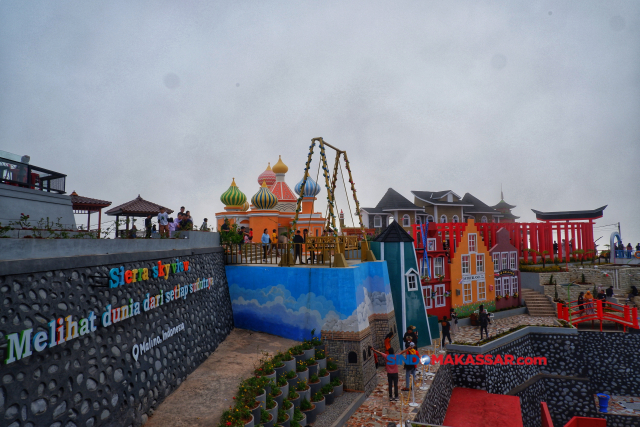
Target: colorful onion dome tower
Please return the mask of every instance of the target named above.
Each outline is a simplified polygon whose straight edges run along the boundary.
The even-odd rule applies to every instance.
[[[321,192],[321,188],[311,177],[307,177],[307,180],[305,186],[304,193],[303,197],[307,198],[308,197],[315,197]],[[295,193],[301,196],[300,192],[304,178],[299,182],[298,182],[294,188]]]
[[[264,181],[268,187],[272,187],[275,184],[276,180],[276,174],[273,172],[269,161],[267,169],[264,172],[259,175],[258,180],[258,184],[261,185]]]
[[[246,195],[240,191],[235,182],[235,178],[233,177],[231,185],[228,190],[221,195],[220,199],[225,206],[225,210],[238,210],[247,200]]]
[[[248,201],[246,201],[242,206],[241,210],[244,212],[248,211],[250,207],[250,205]]]
[[[276,178],[276,182],[270,189],[273,194],[277,197],[278,202],[275,209],[281,212],[288,212],[292,213],[295,212],[297,204],[297,198],[285,181],[285,175],[289,168],[283,163],[280,155],[278,162],[273,166],[272,170],[275,174]]]
[[[283,174],[283,175],[287,173],[288,171],[288,167],[282,162],[281,157],[280,155],[278,161],[274,166],[272,170],[274,174]]]
[[[272,210],[278,204],[278,200],[276,196],[271,192],[263,180],[262,186],[258,192],[252,197],[251,201],[255,209],[262,210]]]

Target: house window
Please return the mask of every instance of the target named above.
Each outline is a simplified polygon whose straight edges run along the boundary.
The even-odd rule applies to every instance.
[[[442,215],[440,218],[440,223],[446,223],[447,221],[447,217],[446,215]]]
[[[488,222],[487,217],[483,215],[481,218],[481,223],[486,223]]]
[[[496,296],[503,296],[502,289],[502,279],[500,278],[496,278],[495,280]]]
[[[461,258],[462,270],[462,274],[470,274],[470,256],[468,255],[462,255]]]
[[[454,223],[458,223],[459,221],[459,217],[456,215],[455,214],[452,218],[452,222]]]
[[[418,290],[418,283],[417,276],[414,274],[408,274],[407,277],[407,287],[409,291],[414,291]]]
[[[515,252],[511,252],[510,255],[510,269],[515,271],[516,269],[517,271],[517,253]]]
[[[514,295],[517,291],[518,293],[518,278],[516,277],[512,277],[511,280],[511,295]]]
[[[416,224],[418,225],[422,224],[420,223],[422,222],[420,217],[418,216],[416,216]]]
[[[435,289],[434,290],[436,295],[435,302],[435,307],[441,307],[445,306],[445,295],[444,297],[445,289],[445,285],[443,284],[438,284],[440,285],[435,285]]]
[[[431,298],[433,290],[431,285],[426,285],[424,286],[423,287],[424,291],[425,303],[425,308],[429,309],[432,308],[432,298]]]
[[[412,224],[410,224],[410,219],[409,215],[405,214],[403,217],[403,227],[408,227]]]
[[[348,363],[349,363],[353,364],[358,363],[357,358],[357,353],[353,351],[352,351],[348,353]]]
[[[444,276],[444,257],[436,257],[438,258],[434,258],[434,276]]]
[[[477,287],[478,285],[478,300],[486,300],[486,283],[483,281],[479,281]]]
[[[476,257],[476,274],[485,272],[484,265],[484,254],[477,254]]]
[[[492,256],[494,267],[494,272],[498,272],[500,269],[500,253],[493,253]]]
[[[501,258],[502,260],[501,265],[501,269],[508,269],[508,253],[501,253]]]
[[[477,252],[477,235],[474,233],[472,233],[468,235],[469,251],[470,252]]]
[[[463,285],[463,303],[468,303],[472,302],[472,284],[470,283],[466,283],[464,284]]]
[[[434,217],[432,215],[428,215],[427,217],[427,221],[430,222],[434,222]]]
[[[382,226],[382,220],[381,216],[375,216],[374,219],[374,228],[381,228]]]

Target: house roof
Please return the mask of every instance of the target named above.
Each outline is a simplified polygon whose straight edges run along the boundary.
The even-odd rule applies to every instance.
[[[397,221],[393,221],[381,234],[376,237],[374,241],[387,243],[414,242],[414,239],[401,227]]]
[[[297,202],[297,198],[292,191],[288,185],[283,181],[277,182],[269,189],[275,195],[279,202]]]
[[[499,203],[491,207],[494,209],[498,210],[502,209],[506,210],[510,209],[514,209],[516,206],[508,204],[503,200],[502,199]]]
[[[490,207],[480,200],[474,196],[467,192],[462,199],[462,201],[473,206],[469,209],[465,209],[464,214],[479,214],[481,213],[486,214],[490,214],[496,216],[501,216],[502,213]]]
[[[543,212],[532,209],[532,210],[536,215],[537,220],[545,220],[549,221],[558,220],[583,219],[595,219],[599,218],[603,216],[603,211],[609,205],[606,205],[599,208],[591,210],[573,211],[547,212]]]
[[[471,206],[461,201],[454,201],[450,202],[438,200],[444,197],[450,193],[456,197],[461,198],[457,194],[450,190],[446,190],[442,191],[410,191],[418,199],[430,204],[439,205],[462,206]]]
[[[139,194],[138,197],[130,201],[113,208],[105,212],[107,215],[116,216],[114,215],[131,216],[146,216],[149,214],[158,214],[162,206],[142,199]],[[165,207],[167,213],[171,214],[174,211]]]
[[[112,202],[80,196],[74,191],[70,195],[73,207],[73,209],[81,209],[89,207],[97,207],[101,208],[109,206],[113,203]]]
[[[384,212],[400,210],[410,210],[423,211],[423,208],[417,206],[393,189],[389,188],[385,194],[378,203],[375,209]]]

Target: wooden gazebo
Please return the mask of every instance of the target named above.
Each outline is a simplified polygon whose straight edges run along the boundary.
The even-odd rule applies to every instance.
[[[110,206],[112,202],[80,196],[74,191],[70,195],[72,203],[72,207],[74,214],[87,214],[87,230],[90,231],[90,215],[95,212],[98,212],[99,216],[98,223],[98,230],[97,237],[100,238],[101,226],[101,209]]]
[[[154,215],[158,214],[163,206],[143,199],[138,194],[138,197],[130,201],[104,212],[108,215],[116,217],[116,237],[118,237],[118,224],[120,216],[126,217],[126,230],[129,231],[129,217],[147,217],[149,214]],[[174,211],[165,207],[164,208],[168,214],[174,213],[172,212]]]

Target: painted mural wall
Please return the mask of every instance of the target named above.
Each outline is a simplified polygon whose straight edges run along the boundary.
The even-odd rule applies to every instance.
[[[286,268],[275,266],[227,266],[226,270],[236,327],[269,333],[296,340],[309,339],[313,329],[318,337],[321,331],[357,332],[369,328],[369,317],[373,314],[390,313],[394,310],[386,262],[366,262],[350,268]]]

